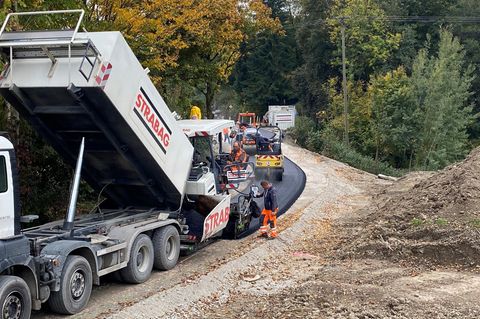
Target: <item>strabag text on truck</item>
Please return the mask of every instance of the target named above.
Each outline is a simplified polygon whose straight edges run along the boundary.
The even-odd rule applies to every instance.
[[[151,135],[160,147],[165,154],[167,149],[168,148],[172,131],[165,122],[146,93],[142,87],[140,87],[140,92],[137,93],[135,104],[134,111],[137,116],[148,130]]]

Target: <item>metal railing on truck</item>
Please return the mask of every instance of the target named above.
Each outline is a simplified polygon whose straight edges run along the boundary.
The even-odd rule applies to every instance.
[[[89,81],[100,55],[98,51],[89,39],[77,39],[76,36],[81,25],[85,12],[84,10],[55,10],[53,11],[31,12],[23,12],[9,13],[6,18],[0,30],[0,47],[5,55],[9,56],[9,64],[4,70],[2,77],[7,79],[7,76],[12,84],[14,76],[13,69],[13,59],[49,58],[52,63],[48,76],[52,77],[59,58],[68,58],[69,71],[67,85],[71,80],[71,58],[76,57],[82,57],[82,61],[80,65],[79,71],[87,81]],[[14,17],[66,14],[77,14],[78,12],[79,17],[73,29],[49,30],[33,30],[7,31],[9,21]]]

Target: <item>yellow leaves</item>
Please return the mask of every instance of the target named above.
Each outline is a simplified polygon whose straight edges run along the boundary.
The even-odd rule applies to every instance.
[[[170,68],[177,68],[182,52],[196,53],[196,59],[201,59],[204,67],[212,67],[217,70],[212,73],[223,79],[228,78],[232,65],[240,58],[239,49],[242,42],[250,35],[255,34],[263,30],[270,30],[274,32],[281,32],[281,25],[279,21],[271,18],[271,10],[260,0],[151,0],[147,1],[123,0],[94,0],[91,9],[100,16],[96,20],[110,19],[114,28],[123,32],[127,40],[143,63],[151,69],[157,76]]]

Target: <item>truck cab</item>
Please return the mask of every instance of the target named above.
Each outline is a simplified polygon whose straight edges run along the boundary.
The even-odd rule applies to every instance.
[[[3,318],[14,318],[17,313],[29,313],[32,306],[32,295],[34,302],[33,307],[39,308],[39,292],[36,288],[37,282],[35,275],[35,264],[33,259],[30,254],[30,241],[20,232],[20,214],[17,169],[14,148],[11,142],[5,137],[0,135],[0,247],[0,311]],[[31,216],[24,216],[27,219]]]
[[[14,196],[15,194],[14,189],[16,181],[14,181],[12,167],[12,160],[14,161],[14,149],[12,144],[9,140],[2,136],[0,136],[0,206],[2,209],[0,212],[0,238],[6,238],[14,236],[18,231],[18,220],[15,219],[15,203]],[[13,167],[14,171],[17,167]]]

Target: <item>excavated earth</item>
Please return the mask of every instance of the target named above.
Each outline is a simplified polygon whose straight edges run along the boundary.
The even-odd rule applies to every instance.
[[[310,318],[480,318],[480,283],[478,250],[480,223],[480,183],[477,176],[480,168],[480,150],[476,150],[463,162],[436,173],[413,173],[396,182],[381,180],[374,176],[292,145],[285,145],[284,153],[304,170],[307,182],[303,193],[289,211],[279,218],[280,238],[273,240],[260,239],[253,235],[238,241],[219,241],[179,264],[174,270],[164,273],[156,272],[146,284],[133,286],[113,283],[107,283],[96,289],[87,310],[72,318]],[[36,314],[37,318],[56,317],[46,314]]]
[[[356,230],[353,241],[347,246],[343,256],[348,257],[362,256],[366,257],[383,258],[398,261],[404,260],[432,268],[443,266],[461,268],[475,272],[480,265],[480,148],[472,151],[470,155],[462,162],[452,165],[437,173],[415,173],[408,175],[397,183],[376,194],[374,200],[358,223],[366,226]]]

